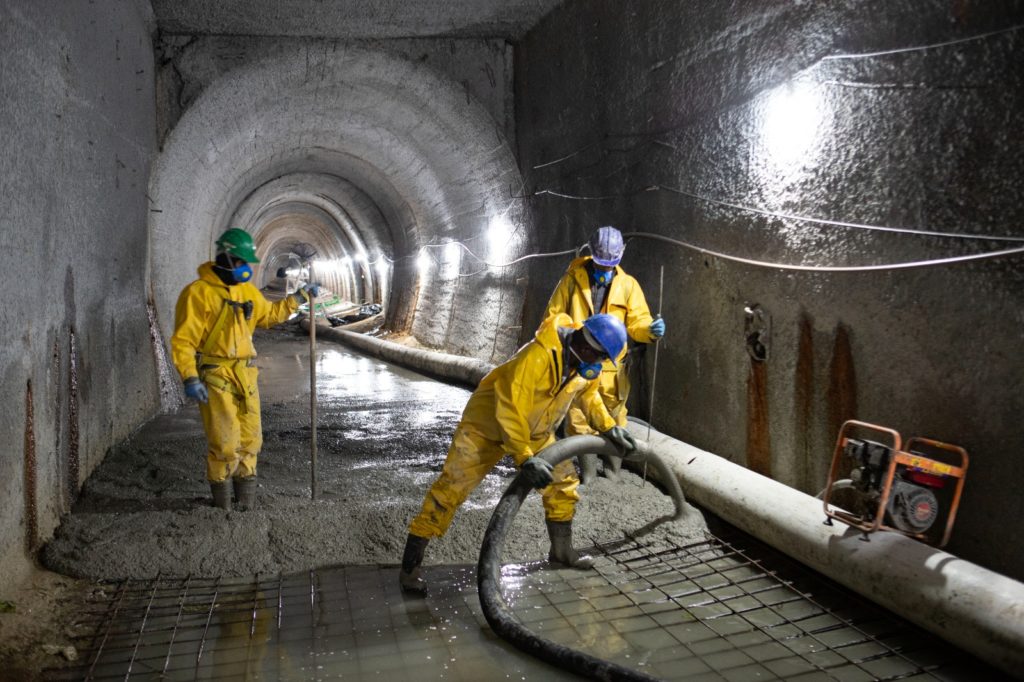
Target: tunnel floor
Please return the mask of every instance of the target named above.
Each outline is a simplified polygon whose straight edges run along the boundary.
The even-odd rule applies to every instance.
[[[397,589],[396,567],[407,522],[438,469],[468,392],[342,349],[322,345],[318,354],[322,414],[321,492],[316,501],[309,500],[308,421],[303,432],[303,400],[308,407],[308,372],[303,339],[281,330],[259,337],[266,442],[260,463],[261,489],[257,512],[225,512],[208,507],[202,474],[202,437],[194,407],[159,417],[110,454],[84,487],[81,499],[43,555],[53,569],[99,581],[69,628],[80,656],[74,666],[46,671],[46,679],[517,679],[573,678],[513,648],[492,634],[480,611],[474,568],[483,528],[497,497],[511,479],[511,467],[498,467],[462,509],[450,533],[427,550],[427,576],[433,588],[426,598],[408,597]],[[750,680],[1000,679],[999,673],[711,517],[709,529],[668,527],[637,542],[626,534],[673,509],[669,499],[635,475],[624,471],[619,483],[602,478],[583,489],[576,537],[597,559],[597,571],[554,570],[542,559],[547,549],[537,495],[530,495],[507,543],[503,588],[512,610],[534,633],[663,679]]]
[[[597,571],[554,570],[543,562],[507,565],[503,571],[503,590],[516,617],[537,635],[661,679],[710,681],[777,680],[998,680],[1000,673],[795,563],[748,536],[713,519],[714,534],[688,545],[649,545],[626,539],[593,545]],[[397,587],[397,569],[392,566],[339,566],[280,576],[130,580],[107,583],[82,611],[81,666],[48,672],[46,679],[288,680],[367,679],[407,680],[580,679],[514,649],[493,634],[482,614],[472,565],[431,566],[425,574],[432,588],[425,598],[404,595]]]

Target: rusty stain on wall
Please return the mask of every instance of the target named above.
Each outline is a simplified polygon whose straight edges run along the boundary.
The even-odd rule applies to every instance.
[[[855,370],[849,334],[846,326],[839,324],[837,328],[829,368],[829,380],[826,399],[828,414],[827,412],[828,441],[834,441],[843,422],[857,417],[857,395]]]
[[[798,323],[798,336],[797,359],[794,378],[794,387],[795,445],[797,452],[795,479],[806,489],[813,471],[815,463],[812,459],[811,421],[814,392],[814,355],[812,325],[808,314],[802,313]]]
[[[771,476],[771,461],[767,393],[767,363],[751,360],[747,389],[747,449],[746,456],[748,468],[765,476]]]
[[[28,552],[33,553],[38,547],[37,473],[36,447],[34,429],[34,416],[32,383],[30,379],[27,383],[25,405],[24,450],[24,483],[25,509],[25,545]]]
[[[73,503],[77,496],[79,481],[79,449],[80,445],[79,416],[79,402],[78,359],[77,336],[73,326],[69,332],[69,385],[68,390],[69,404],[68,417],[69,421],[68,428],[69,437],[67,457],[67,469],[66,492],[69,503]]]

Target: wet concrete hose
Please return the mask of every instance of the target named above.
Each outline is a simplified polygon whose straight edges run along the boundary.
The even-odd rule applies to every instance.
[[[657,679],[643,673],[575,650],[538,636],[523,625],[509,608],[501,592],[501,555],[505,537],[523,502],[532,489],[521,475],[515,478],[498,502],[484,536],[477,569],[478,588],[483,612],[491,628],[500,636],[521,650],[561,668],[599,680],[652,680]],[[674,515],[652,520],[648,527],[664,522],[683,519],[693,509],[686,503],[677,478],[670,474],[670,470],[660,458],[652,452],[645,441],[637,440],[637,449],[623,459],[627,461],[647,461],[661,476],[675,505]],[[557,442],[536,455],[555,465],[576,456],[592,453],[615,456],[621,454],[616,446],[604,438],[597,436],[574,436]]]

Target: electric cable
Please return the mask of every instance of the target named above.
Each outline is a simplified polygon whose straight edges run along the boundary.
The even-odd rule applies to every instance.
[[[982,253],[923,260],[881,264],[849,266],[801,265],[758,260],[735,256],[705,248],[680,240],[648,232],[624,233],[624,237],[637,237],[662,241],[726,260],[754,266],[785,270],[813,272],[859,272],[897,270],[948,264],[1001,257],[1024,253],[1024,246],[1017,247]]]

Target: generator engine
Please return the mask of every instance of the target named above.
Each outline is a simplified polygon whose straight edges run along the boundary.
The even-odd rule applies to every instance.
[[[911,438],[903,449],[901,436],[892,429],[850,420],[840,429],[828,482],[823,495],[827,523],[837,519],[868,534],[881,529],[893,530],[941,547],[948,542],[960,497],[967,466],[967,453],[960,447],[925,438]],[[833,492],[846,489],[844,502],[848,509],[831,506]],[[848,478],[840,479],[839,472],[849,470]],[[934,533],[933,528],[940,519],[944,520]]]

